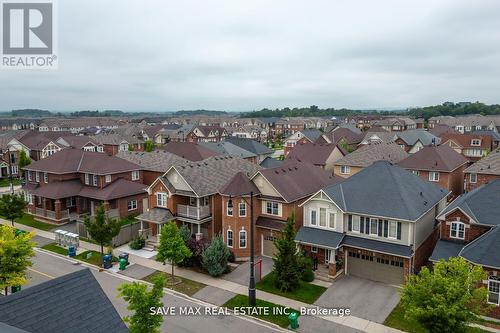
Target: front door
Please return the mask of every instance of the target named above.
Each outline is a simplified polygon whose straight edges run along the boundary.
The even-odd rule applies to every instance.
[[[333,259],[332,256],[333,256],[332,254],[332,250],[328,249],[325,249],[325,264],[327,264],[331,263]]]

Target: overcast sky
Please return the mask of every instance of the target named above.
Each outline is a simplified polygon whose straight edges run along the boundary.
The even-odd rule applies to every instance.
[[[253,109],[317,105],[321,107],[382,108],[431,105],[448,101],[481,101],[487,103],[500,103],[500,1],[469,0],[391,1],[291,1],[258,0],[244,1],[149,1],[58,0],[59,69],[55,70],[0,70],[0,110],[23,108],[42,108],[52,110],[120,109],[130,111],[168,111],[186,109],[249,110]]]

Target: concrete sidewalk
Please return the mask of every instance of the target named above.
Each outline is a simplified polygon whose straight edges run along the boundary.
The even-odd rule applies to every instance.
[[[214,278],[208,275],[179,267],[175,267],[175,275],[185,278],[237,294],[248,295],[248,286],[218,278]],[[402,331],[388,327],[378,323],[354,316],[338,317],[315,316],[340,325],[349,327],[363,332],[376,333],[394,333]],[[315,306],[263,291],[257,290],[257,298],[263,300],[295,309],[316,307]],[[168,264],[163,264],[154,260],[145,258],[130,254],[129,257],[129,262],[160,271],[171,273],[171,266]],[[22,230],[29,231],[35,231],[36,235],[54,240],[56,238],[54,233],[37,229],[16,223],[15,227]],[[100,247],[96,244],[80,241],[80,247],[89,250],[100,251]],[[10,225],[9,221],[0,219],[0,223]],[[120,252],[115,250],[114,256]]]

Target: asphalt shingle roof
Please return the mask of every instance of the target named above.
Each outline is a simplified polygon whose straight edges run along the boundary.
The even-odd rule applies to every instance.
[[[233,137],[229,137],[224,140],[227,142],[229,142],[238,146],[257,155],[259,155],[272,154],[273,152],[274,151],[261,143],[251,139]]]
[[[400,146],[392,142],[387,143],[375,143],[363,145],[360,148],[338,160],[335,164],[338,165],[346,165],[351,166],[366,167],[370,165],[375,161],[384,160],[396,163],[410,156]]]
[[[496,175],[500,175],[500,149],[496,149],[498,150],[492,152],[487,156],[481,159],[470,166],[463,172],[470,173],[485,174]]]
[[[464,156],[458,153],[453,149],[447,145],[442,145],[440,146],[427,146],[398,163],[398,165],[406,169],[435,171],[450,172],[469,162]]]
[[[383,253],[392,254],[397,256],[410,257],[412,256],[412,250],[411,246],[408,246],[381,241],[359,237],[347,235],[343,238],[342,245],[352,246],[353,247],[370,250]]]
[[[283,161],[275,159],[269,156],[268,155],[260,164],[260,166],[264,168],[272,168],[282,166],[280,165],[284,162]]]
[[[493,268],[500,268],[500,256],[498,255],[500,252],[500,227],[497,226],[492,229],[464,247],[459,255],[475,264]]]
[[[395,135],[409,145],[412,146],[419,140],[425,147],[432,144],[439,144],[441,139],[429,132],[423,129],[412,129],[414,130],[409,130],[398,133]]]
[[[387,161],[377,161],[368,167],[339,183],[323,188],[324,192],[345,212],[415,221],[423,214],[436,205],[439,201],[447,196],[448,191],[430,182],[426,181],[406,170]]]
[[[196,143],[186,142],[171,142],[166,145],[162,148],[166,151],[193,162],[200,161],[213,156],[221,155],[221,153],[207,148],[207,147],[200,145]]]
[[[464,243],[454,242],[446,240],[438,240],[438,241],[429,260],[432,261],[438,261],[441,259],[447,260],[450,258],[457,257],[464,246]]]
[[[296,235],[295,240],[300,243],[313,244],[330,248],[335,249],[339,247],[344,237],[344,234],[337,232],[302,226],[298,231]]]
[[[221,142],[203,142],[197,143],[206,148],[214,151],[218,153],[233,156],[244,158],[249,158],[256,157],[257,155],[238,146],[230,142],[223,141]]]
[[[306,144],[298,144],[291,149],[287,157],[287,160],[297,160],[311,163],[311,164],[324,166],[331,155],[337,146],[334,143],[328,144],[304,143]]]
[[[14,294],[0,298],[0,320],[8,325],[16,327],[34,333],[64,333],[68,332],[91,333],[124,333],[129,331],[117,312],[89,269],[83,269],[23,290]]]
[[[152,152],[136,152],[132,151],[120,152],[115,156],[141,166],[143,169],[151,171],[160,172],[165,172],[172,166],[178,166],[189,163],[189,161],[172,153],[162,150],[156,150]]]
[[[173,215],[172,214],[168,209],[158,208],[152,208],[135,217],[139,220],[161,224],[163,224],[169,221],[174,219]]]

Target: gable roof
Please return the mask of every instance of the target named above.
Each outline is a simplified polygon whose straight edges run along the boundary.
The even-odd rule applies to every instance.
[[[497,254],[500,253],[500,227],[496,226],[464,247],[460,253],[460,256],[473,263],[483,266],[494,268],[500,268],[500,256]]]
[[[339,141],[343,139],[347,144],[357,144],[361,142],[363,138],[363,135],[360,131],[359,133],[349,128],[345,127],[337,127],[330,132],[325,134],[323,137],[325,137],[328,139],[325,141],[332,143],[339,143]]]
[[[274,153],[272,152],[274,151],[261,143],[257,141],[252,139],[242,138],[233,137],[229,137],[224,140],[240,147],[257,155],[270,154]]]
[[[395,136],[400,139],[404,141],[407,145],[412,146],[416,144],[418,140],[425,146],[433,144],[439,144],[441,140],[440,138],[434,135],[423,129],[412,129],[414,130],[409,130],[397,133]]]
[[[327,160],[331,155],[336,148],[337,148],[336,144],[326,144],[306,143],[304,144],[298,144],[291,149],[287,157],[287,161],[296,160],[310,163],[316,165],[325,165]],[[345,155],[344,151],[339,149],[343,155]]]
[[[186,142],[171,142],[167,144],[161,149],[193,162],[200,161],[213,156],[221,155],[221,153],[214,151],[196,143]]]
[[[423,214],[433,207],[442,199],[446,197],[449,192],[434,184],[426,181],[402,168],[385,161],[377,161],[370,166],[353,175],[340,183],[323,188],[323,192],[335,202],[339,208],[345,212],[415,221]]]
[[[444,133],[441,137],[441,142],[444,144],[451,140],[463,148],[487,149],[491,148],[492,141],[492,137],[488,135],[467,134],[453,133]],[[474,146],[470,143],[473,139],[477,139],[481,140],[480,146]]]
[[[286,163],[278,167],[259,171],[259,172],[281,195],[285,201],[292,202],[308,196],[316,192],[323,187],[340,181],[340,178],[335,177],[328,172],[309,163],[301,163],[296,161],[294,162]]]
[[[337,165],[346,165],[351,166],[366,167],[370,165],[375,161],[384,160],[396,163],[410,156],[403,149],[393,142],[387,143],[375,143],[363,145],[358,149],[342,158],[335,163]]]
[[[244,195],[248,195],[251,191],[255,196],[261,192],[259,190],[246,174],[242,172],[238,172],[231,180],[219,190],[219,194],[226,195],[236,197]]]
[[[172,153],[162,150],[156,150],[152,152],[121,151],[114,155],[119,158],[123,159],[141,166],[145,170],[153,171],[162,173],[167,171],[171,166],[178,166],[189,163],[189,161]]]
[[[463,156],[447,145],[441,145],[439,146],[427,146],[398,163],[398,165],[406,169],[450,172],[467,163],[469,161]]]
[[[267,156],[260,164],[261,167],[266,168],[272,168],[280,166],[283,162],[282,160],[278,160],[269,156]]]
[[[498,150],[492,152],[485,157],[484,157],[473,164],[464,171],[466,173],[475,173],[479,174],[500,175],[500,149],[496,149]]]
[[[433,128],[429,129],[429,132],[434,135],[438,137],[442,137],[442,135],[446,133],[451,133],[458,134],[460,133],[453,128],[453,127],[443,124],[436,124]]]
[[[450,212],[454,211],[456,208],[460,209],[477,223],[485,225],[500,225],[500,206],[498,203],[498,198],[500,198],[500,178],[487,184],[481,186],[467,193],[463,194],[456,199],[441,212],[438,217],[441,218]]]
[[[112,304],[89,269],[82,269],[23,290],[5,297],[0,298],[0,320],[8,325],[34,333],[63,333],[68,332],[91,333],[113,333],[128,332],[127,328]]]
[[[322,134],[322,132],[317,129],[305,129],[301,131],[301,132],[305,138],[306,138],[311,142],[315,142]]]
[[[197,143],[200,145],[210,150],[214,151],[218,153],[223,154],[245,158],[249,158],[256,157],[257,155],[238,146],[230,142],[223,141],[219,142],[203,142]]]

